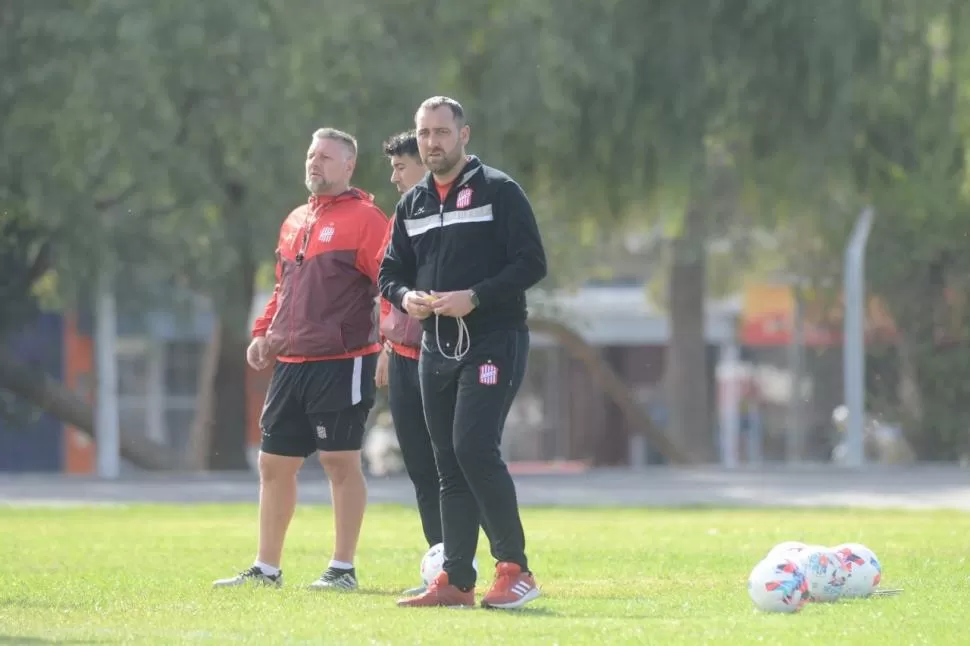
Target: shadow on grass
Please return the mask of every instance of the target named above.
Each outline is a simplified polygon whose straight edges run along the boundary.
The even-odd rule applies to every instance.
[[[487,612],[501,614],[505,616],[514,616],[536,618],[579,619],[592,619],[653,620],[664,617],[660,614],[651,614],[640,612],[621,612],[599,611],[595,612],[579,610],[571,611],[560,611],[547,607],[527,607],[516,609],[492,609]]]
[[[565,618],[575,616],[571,613],[564,613],[545,607],[525,607],[516,609],[489,609],[488,612],[511,616],[534,617],[548,617]]]
[[[71,645],[107,643],[98,640],[84,639],[86,640],[58,639],[51,639],[36,637],[10,635],[0,634],[0,644],[8,644],[20,646],[26,646],[46,644],[67,644]]]
[[[356,590],[349,593],[351,594],[373,596],[380,596],[390,598],[401,598],[407,596],[398,591],[385,589],[365,588],[359,588]],[[332,593],[329,591],[323,590],[321,591],[312,591],[318,594],[322,594],[324,595]],[[340,594],[346,594],[344,591],[333,591],[333,593]]]
[[[32,598],[21,598],[0,599],[0,609],[5,608],[18,608],[26,610],[56,611],[81,610],[81,605],[65,604],[57,604],[39,601]],[[5,642],[3,640],[12,638],[0,633],[0,643],[14,643],[9,641]]]
[[[392,590],[369,588],[361,588],[351,591],[336,589],[313,589],[306,585],[301,586],[291,586],[283,590],[269,586],[263,586],[263,588],[251,588],[258,594],[265,594],[269,595],[282,593],[291,594],[306,594],[310,596],[326,597],[330,595],[354,595],[377,596],[396,598],[405,596]],[[212,588],[214,598],[222,594],[228,598],[232,598],[233,588]]]

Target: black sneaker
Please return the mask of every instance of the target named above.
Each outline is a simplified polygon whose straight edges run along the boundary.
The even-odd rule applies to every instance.
[[[344,591],[356,590],[358,586],[355,569],[339,569],[330,567],[323,573],[319,579],[315,581],[309,586],[311,590],[329,589],[346,590]]]
[[[234,577],[217,580],[213,583],[213,587],[235,587],[249,584],[260,585],[266,585],[278,587],[282,586],[283,582],[282,571],[274,575],[265,574],[260,568],[254,565],[247,570],[242,572]]]

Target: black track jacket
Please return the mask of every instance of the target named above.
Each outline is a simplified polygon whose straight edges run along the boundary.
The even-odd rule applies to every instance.
[[[403,310],[402,299],[409,290],[444,292],[473,289],[481,302],[465,319],[470,338],[501,329],[525,329],[527,314],[525,292],[547,275],[546,256],[531,205],[522,188],[505,173],[485,165],[476,156],[471,156],[442,204],[431,173],[404,195],[397,205],[391,238],[380,269],[378,282],[381,293],[393,306]],[[441,316],[439,327],[443,339],[453,339],[458,330],[455,319]],[[436,318],[434,314],[423,321],[424,331],[434,334]]]

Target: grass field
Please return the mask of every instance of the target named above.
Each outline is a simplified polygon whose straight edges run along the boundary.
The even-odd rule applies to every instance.
[[[373,507],[368,511],[357,565],[363,589],[356,593],[310,592],[304,588],[324,568],[332,541],[328,507],[300,507],[292,526],[284,565],[286,588],[211,590],[210,580],[231,574],[251,564],[255,542],[255,509],[251,505],[0,509],[0,644],[151,644],[203,643],[236,644],[664,644],[824,643],[898,645],[968,643],[965,624],[970,602],[970,514],[843,511],[524,509],[530,559],[545,596],[523,611],[399,609],[393,604],[401,589],[415,585],[422,548],[415,511],[400,507]],[[883,587],[905,587],[901,596],[808,606],[798,615],[765,615],[754,610],[745,590],[746,575],[774,543],[789,539],[817,543],[864,542],[877,552],[884,567]],[[479,593],[491,582],[490,561],[484,541],[478,555],[484,574]]]

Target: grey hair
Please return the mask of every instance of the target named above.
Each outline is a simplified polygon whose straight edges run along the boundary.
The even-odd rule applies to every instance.
[[[358,153],[358,144],[356,139],[348,133],[332,128],[320,128],[313,133],[313,140],[328,139],[338,141],[344,144],[351,153],[353,158],[356,158]]]

